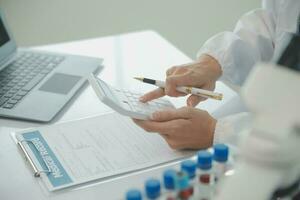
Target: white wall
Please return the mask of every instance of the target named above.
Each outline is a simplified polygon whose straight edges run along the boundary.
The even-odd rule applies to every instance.
[[[114,34],[146,29],[154,29],[190,56],[194,57],[198,49],[208,37],[222,30],[231,30],[237,20],[243,13],[256,7],[260,6],[260,0],[153,0],[149,1],[141,0],[0,0],[0,7],[4,12],[16,39],[18,44],[22,46],[27,46],[67,41],[85,38],[104,36]]]

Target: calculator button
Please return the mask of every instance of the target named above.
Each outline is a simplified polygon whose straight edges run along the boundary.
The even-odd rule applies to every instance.
[[[142,108],[146,108],[149,104],[146,103],[136,102],[138,104],[136,105]]]
[[[136,108],[136,104],[133,102],[128,102],[128,103],[130,106],[132,110],[135,106]]]
[[[132,109],[133,111],[138,112],[137,108],[133,106]]]
[[[154,102],[149,102],[150,106],[156,107],[154,106],[160,105]]]
[[[122,102],[122,106],[127,110],[132,110],[132,108],[130,104],[126,101],[123,100]]]

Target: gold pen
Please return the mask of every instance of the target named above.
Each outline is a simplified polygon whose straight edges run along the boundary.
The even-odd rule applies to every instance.
[[[181,86],[176,88],[177,91],[182,92],[187,94],[191,94],[207,98],[209,98],[217,100],[222,100],[223,98],[223,94],[219,93],[216,93],[211,91],[198,88],[192,87]],[[161,88],[165,88],[165,82],[159,80],[155,80],[147,78],[139,77],[134,77],[134,79],[150,84],[155,85]]]

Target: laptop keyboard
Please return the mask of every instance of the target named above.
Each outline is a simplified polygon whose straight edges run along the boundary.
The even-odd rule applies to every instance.
[[[2,70],[0,72],[0,108],[11,109],[27,95],[37,84],[59,64],[64,60],[63,56],[52,55],[37,53],[28,52],[24,53],[20,53],[15,60]]]

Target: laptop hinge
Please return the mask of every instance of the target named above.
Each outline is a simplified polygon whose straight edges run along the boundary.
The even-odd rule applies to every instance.
[[[0,70],[1,70],[5,67],[10,63],[11,63],[14,57],[16,56],[17,52],[18,51],[14,51],[10,54],[8,54],[10,55],[0,61]]]

